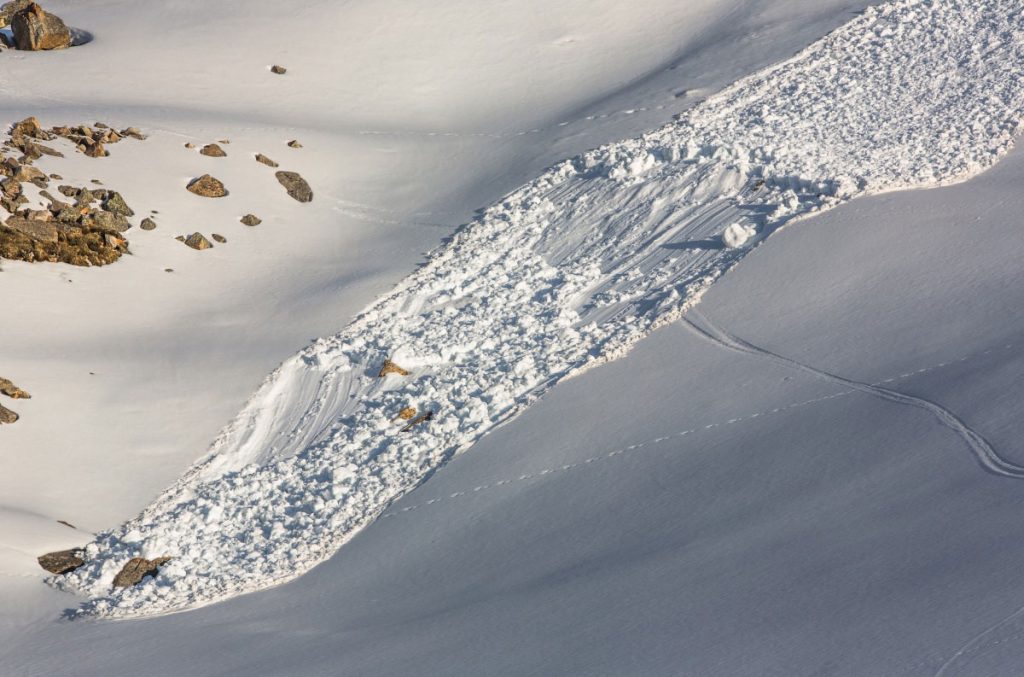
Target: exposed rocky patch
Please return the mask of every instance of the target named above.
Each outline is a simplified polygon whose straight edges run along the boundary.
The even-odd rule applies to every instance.
[[[298,173],[289,171],[279,171],[274,174],[281,185],[285,187],[289,196],[298,201],[304,203],[312,202],[313,194],[312,190],[308,184]]]
[[[204,175],[194,180],[187,185],[187,189],[194,194],[204,197],[217,198],[226,196],[228,192],[221,181],[208,174]]]
[[[114,587],[129,587],[137,584],[145,578],[149,576],[156,576],[160,566],[171,560],[171,557],[161,557],[151,560],[140,558],[133,558],[127,562],[118,574],[114,577],[113,584]]]
[[[80,567],[85,563],[82,557],[82,551],[77,549],[68,550],[53,552],[42,555],[37,558],[39,565],[45,570],[56,575],[63,575]]]

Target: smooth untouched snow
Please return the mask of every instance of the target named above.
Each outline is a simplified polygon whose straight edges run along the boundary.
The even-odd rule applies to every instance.
[[[783,64],[741,81],[656,132],[589,152],[557,166],[492,207],[340,334],[317,342],[275,371],[202,460],[137,518],[91,542],[86,566],[54,584],[91,596],[82,612],[115,617],[182,610],[295,578],[326,557],[449,458],[516,414],[555,382],[625,353],[635,342],[695,304],[711,284],[750,250],[721,247],[722,228],[736,222],[756,224],[760,240],[793,220],[865,194],[961,181],[991,166],[1006,152],[1021,124],[1024,84],[1016,73],[1024,51],[1024,1],[904,0],[871,10]],[[110,593],[110,581],[126,559],[136,556],[173,556],[159,577],[135,588]],[[403,435],[391,419],[407,404],[435,412],[434,420]],[[408,378],[374,376],[387,356],[413,372]]]

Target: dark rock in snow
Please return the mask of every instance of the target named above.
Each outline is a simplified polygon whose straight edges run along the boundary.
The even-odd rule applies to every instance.
[[[271,167],[276,168],[280,165],[268,157],[262,154],[257,154],[255,157],[257,161]]]
[[[284,67],[279,65],[273,65],[270,70],[273,73],[281,75],[285,74],[288,70]]]
[[[183,240],[182,241],[188,246],[197,250],[203,250],[211,248],[214,246],[208,239],[199,232],[195,232]]]
[[[279,171],[274,174],[279,182],[286,188],[288,195],[300,202],[306,203],[312,201],[313,197],[313,193],[307,182],[297,172],[283,171]]]
[[[142,220],[140,227],[142,230],[149,231],[156,229],[157,225],[153,219],[147,217]]]
[[[155,576],[158,572],[159,567],[173,558],[167,557],[160,557],[152,560],[142,558],[133,558],[126,563],[122,569],[115,577],[113,581],[113,587],[129,587],[137,584],[148,576]]]
[[[187,189],[194,194],[205,197],[217,198],[226,196],[228,192],[222,182],[208,174],[205,174],[188,184]]]
[[[240,219],[241,223],[248,226],[256,226],[262,223],[261,219],[252,214],[247,214]]]
[[[64,550],[45,554],[37,558],[39,565],[45,570],[56,575],[60,575],[65,574],[78,568],[84,564],[80,550]]]
[[[206,145],[199,150],[200,154],[211,157],[226,157],[227,155],[225,151],[218,145],[214,143]]]
[[[12,424],[16,422],[19,418],[18,414],[0,405],[0,424]]]

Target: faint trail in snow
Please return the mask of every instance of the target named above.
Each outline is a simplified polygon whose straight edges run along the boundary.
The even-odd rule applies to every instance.
[[[989,637],[1002,628],[1019,620],[1024,616],[1024,606],[972,638],[959,649],[947,660],[941,666],[933,677],[945,677],[952,674],[950,671],[957,662],[971,655],[975,655],[982,651],[986,646],[1020,638],[1021,633],[999,640],[987,641]]]
[[[941,405],[926,399],[902,393],[876,385],[848,379],[780,355],[754,345],[730,334],[695,309],[680,321],[697,334],[727,349],[760,357],[781,365],[799,370],[821,379],[866,393],[887,401],[922,409],[930,413],[941,423],[960,436],[984,469],[995,475],[1016,479],[1024,479],[1024,468],[1003,459],[985,438],[971,428],[953,413]]]
[[[897,0],[863,14],[793,58],[740,81],[654,132],[594,150],[561,163],[493,205],[430,256],[427,262],[335,336],[321,339],[274,371],[198,463],[135,519],[100,536],[86,547],[87,564],[53,583],[91,597],[82,612],[116,617],[177,611],[294,579],[332,554],[396,500],[495,427],[508,422],[555,383],[621,355],[656,328],[680,318],[712,284],[765,237],[798,219],[869,193],[960,182],[989,167],[1005,154],[1023,123],[1024,0]],[[111,591],[112,578],[129,557],[174,557],[145,585]],[[979,436],[947,417],[991,469],[1016,477],[1017,467],[1002,463]],[[392,419],[409,405],[436,412],[433,422],[402,435]],[[736,222],[759,232],[747,248],[725,249],[719,245],[722,231]],[[410,377],[376,378],[376,369],[389,357],[411,371]]]
[[[535,480],[558,472],[581,469],[598,462],[618,457],[628,453],[650,448],[689,435],[704,431],[752,421],[807,406],[843,397],[863,391],[852,389],[848,389],[827,395],[802,401],[796,402],[722,421],[717,421],[636,443],[573,463],[546,468],[519,475],[518,477],[492,481],[444,496],[430,499],[422,503],[403,507],[396,511],[384,513],[381,517],[386,518],[417,510],[423,507],[523,481]],[[989,349],[972,355],[963,356],[894,376],[870,385],[877,386],[926,373],[958,363],[965,362],[975,357],[991,354],[993,350]],[[1010,350],[1015,348],[1015,344],[1007,344],[1001,349]]]

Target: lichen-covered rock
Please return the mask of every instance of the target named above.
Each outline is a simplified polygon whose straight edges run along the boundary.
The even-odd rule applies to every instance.
[[[129,587],[137,584],[148,576],[154,576],[158,573],[159,567],[173,558],[167,557],[160,557],[152,560],[142,558],[133,558],[127,562],[118,574],[114,577],[113,584],[114,587]]]
[[[60,575],[65,574],[78,568],[84,564],[80,550],[67,550],[63,551],[52,552],[42,555],[37,558],[39,565],[45,570],[56,575]]]
[[[131,217],[136,213],[129,207],[123,197],[117,191],[111,191],[108,195],[103,206],[106,211],[121,215],[125,217]]]
[[[313,196],[313,192],[308,184],[298,173],[289,171],[279,171],[274,174],[281,185],[285,187],[289,196],[298,201],[304,203],[312,202]]]
[[[222,182],[208,174],[205,174],[189,183],[186,189],[195,194],[204,197],[217,198],[226,196],[228,192]]]
[[[70,47],[72,43],[72,37],[69,29],[60,18],[55,15],[46,12],[37,4],[33,2],[15,14],[11,20],[11,27],[17,49],[33,51],[63,49]]]

